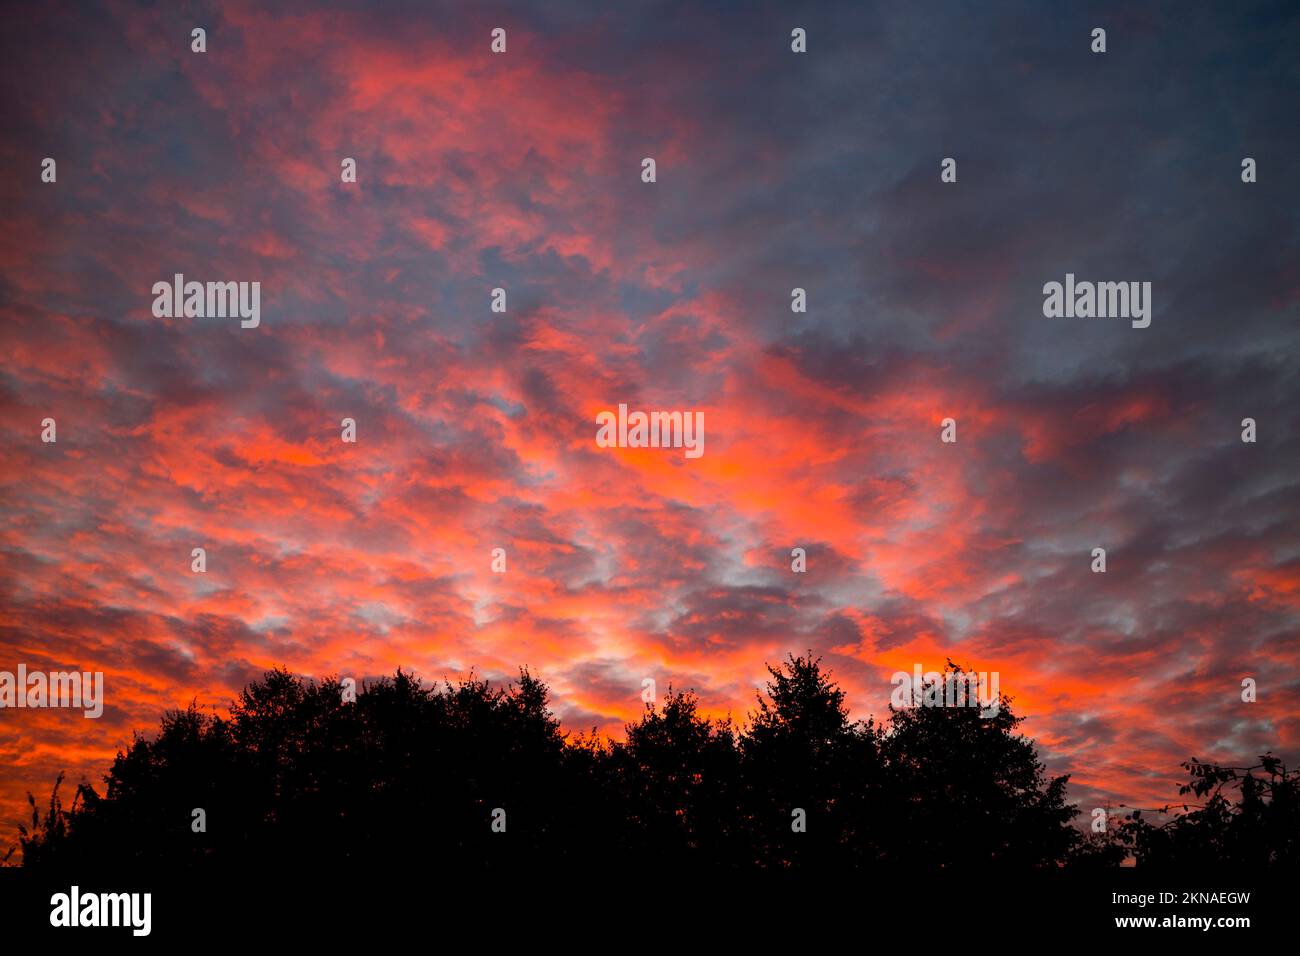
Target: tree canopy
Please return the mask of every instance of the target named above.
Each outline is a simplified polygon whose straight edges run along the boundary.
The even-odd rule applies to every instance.
[[[164,714],[158,731],[119,753],[100,790],[82,783],[65,806],[56,781],[47,806],[31,802],[32,824],[18,833],[24,866],[39,868],[70,867],[105,859],[186,869],[283,863],[397,865],[412,853],[413,835],[450,865],[480,869],[675,861],[708,867],[794,870],[902,865],[913,867],[1115,865],[1130,856],[1143,863],[1296,861],[1298,776],[1271,756],[1243,769],[1190,761],[1187,792],[1205,801],[1159,827],[1135,811],[1105,834],[1084,834],[1066,797],[1067,776],[1048,777],[1006,694],[992,716],[967,706],[891,708],[884,722],[850,720],[843,691],[810,653],[767,668],[771,677],[744,725],[701,715],[695,695],[672,690],[627,727],[623,741],[563,732],[549,705],[548,687],[526,671],[504,687],[476,677],[429,686],[400,670],[344,699],[338,679],[308,680],[278,668],[247,687],[224,716],[191,707]]]

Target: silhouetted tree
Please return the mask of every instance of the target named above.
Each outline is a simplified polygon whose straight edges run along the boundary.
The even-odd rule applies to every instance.
[[[1077,811],[1065,801],[1066,776],[1048,778],[1005,694],[989,714],[977,706],[891,707],[887,724],[850,721],[843,692],[810,654],[767,669],[771,677],[745,727],[700,715],[695,695],[673,691],[626,727],[626,740],[612,743],[593,733],[565,737],[549,707],[547,687],[527,672],[505,687],[475,678],[429,687],[402,671],[362,687],[353,702],[343,700],[337,680],[310,681],[278,669],[247,686],[225,717],[191,707],[166,713],[155,737],[137,737],[106,774],[103,794],[83,783],[67,807],[60,797],[61,774],[44,809],[30,796],[32,825],[18,828],[23,863],[35,869],[83,869],[106,862],[178,869],[404,868],[417,852],[432,853],[448,874],[482,869],[518,875],[545,868],[620,866],[646,870],[677,866],[793,869],[804,874],[877,864],[920,866],[1115,866],[1131,854],[1140,864],[1227,863],[1265,865],[1297,861],[1299,776],[1270,755],[1248,768],[1188,762],[1191,782],[1181,790],[1205,802],[1159,827],[1136,812],[1108,833],[1084,835],[1070,825]],[[206,833],[192,827],[194,809],[206,811]],[[504,811],[505,834],[491,826],[497,809]],[[965,674],[950,662],[945,681]]]
[[[895,861],[953,866],[1007,864],[1019,866],[1046,865],[1064,860],[1081,838],[1070,822],[1078,808],[1065,802],[1068,775],[1047,779],[1032,742],[1016,732],[1023,719],[1014,714],[1009,696],[999,693],[997,706],[917,706],[891,710],[890,730],[881,740],[895,817],[891,824],[888,857]],[[962,686],[971,676],[950,661],[940,680]]]
[[[697,713],[698,702],[692,694],[674,693],[671,688],[660,706],[648,705],[639,722],[627,725],[625,742],[612,744],[607,767],[617,805],[622,809],[629,848],[642,857],[686,851],[715,865],[732,862],[737,814],[738,754],[735,729],[729,720],[708,720]]]
[[[1138,865],[1166,867],[1225,866],[1252,868],[1274,865],[1294,866],[1300,862],[1300,770],[1289,770],[1283,762],[1270,753],[1258,757],[1258,764],[1241,767],[1224,766],[1195,759],[1180,764],[1189,773],[1189,782],[1179,787],[1179,796],[1190,795],[1203,803],[1180,803],[1159,808],[1159,813],[1175,812],[1175,816],[1161,824],[1151,823],[1139,808],[1131,811],[1115,831],[1115,843],[1132,852]]]
[[[881,800],[880,735],[872,722],[850,722],[843,691],[833,684],[810,653],[807,657],[791,657],[779,668],[767,666],[771,677],[741,740],[745,827],[753,863],[777,867],[848,865],[874,860],[879,856],[879,830],[890,823],[881,816],[887,811]],[[802,832],[796,832],[796,814],[802,811]]]
[[[28,865],[67,864],[105,859],[139,863],[196,864],[205,859],[229,865],[270,865],[287,861],[304,866],[389,861],[405,853],[411,834],[436,833],[440,856],[492,867],[556,841],[565,791],[562,735],[547,707],[546,687],[524,672],[518,684],[499,689],[472,677],[437,694],[403,672],[365,687],[354,702],[343,702],[337,680],[311,682],[277,669],[244,690],[226,720],[191,709],[167,714],[155,739],[137,738],[108,772],[103,799],[89,786],[79,788],[80,805],[65,813],[54,797],[47,824],[20,837]],[[507,840],[490,828],[496,808],[504,809]],[[206,811],[207,832],[192,831],[193,809]],[[577,822],[566,812],[569,830],[577,833]]]

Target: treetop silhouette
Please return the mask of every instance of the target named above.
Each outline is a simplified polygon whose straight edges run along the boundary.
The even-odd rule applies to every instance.
[[[128,865],[205,869],[271,866],[403,865],[416,842],[431,844],[443,866],[488,870],[680,861],[703,867],[792,869],[869,867],[1112,866],[1132,855],[1139,864],[1220,861],[1271,863],[1297,860],[1297,775],[1271,756],[1243,769],[1189,761],[1192,782],[1183,790],[1207,801],[1159,827],[1136,812],[1104,834],[1085,834],[1072,823],[1079,810],[1066,801],[1067,776],[1048,777],[1006,694],[992,715],[970,707],[891,707],[884,722],[850,720],[843,691],[811,653],[768,667],[770,678],[744,725],[701,716],[695,694],[671,690],[626,727],[625,740],[563,732],[549,705],[548,687],[526,671],[504,687],[475,677],[428,686],[400,669],[345,699],[337,679],[308,680],[278,668],[246,687],[224,717],[191,707],[164,714],[156,736],[137,736],[104,777],[104,790],[81,784],[67,807],[59,797],[60,775],[43,814],[31,796],[32,824],[18,832],[24,866],[50,870],[112,860]],[[951,661],[945,678],[963,673]]]

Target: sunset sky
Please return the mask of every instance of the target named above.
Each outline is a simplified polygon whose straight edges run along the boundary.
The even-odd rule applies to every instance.
[[[10,9],[1,35],[0,204],[0,669],[104,671],[106,707],[99,721],[70,710],[0,710],[0,856],[32,790],[44,798],[58,771],[98,783],[118,749],[190,700],[220,709],[272,665],[311,675],[513,678],[524,665],[549,684],[564,728],[617,734],[641,710],[642,679],[697,692],[707,713],[745,718],[769,663],[811,649],[846,690],[855,718],[886,712],[892,672],[956,662],[998,674],[1051,773],[1072,773],[1070,799],[1084,806],[1173,800],[1183,759],[1300,758],[1300,137],[1296,120],[1300,18],[1288,4],[1072,4],[442,3],[41,3]],[[596,416],[618,408],[703,411],[706,453],[596,447]],[[1043,317],[1043,285],[1070,273],[1082,280],[1152,282],[1153,321]],[[262,320],[154,317],[152,286],[178,273],[197,281],[260,281]],[[507,53],[490,52],[492,28],[507,29]],[[1107,29],[1107,53],[1090,52],[1092,28]],[[957,183],[940,182],[942,158],[957,159]],[[489,311],[492,288],[507,289],[507,312]],[[1242,158],[1258,161],[1258,183],[1241,182]],[[192,548],[207,549],[207,573],[190,571]],[[791,52],[792,28],[807,30],[808,53]],[[792,288],[807,289],[807,313],[791,312]],[[357,160],[357,183],[339,181],[343,158]],[[1090,572],[1094,547],[1107,549],[1107,573]],[[207,53],[191,52],[193,27],[207,29]],[[57,182],[40,181],[42,158],[57,159]],[[807,573],[791,572],[793,547],[807,549]],[[340,441],[342,418],[356,419],[357,443]],[[945,417],[957,420],[957,443],[939,441]],[[1244,677],[1258,682],[1258,702],[1240,701]],[[642,158],[657,160],[657,182],[641,182]],[[40,441],[44,418],[57,420],[57,443]],[[1244,417],[1257,420],[1258,442],[1242,443]]]

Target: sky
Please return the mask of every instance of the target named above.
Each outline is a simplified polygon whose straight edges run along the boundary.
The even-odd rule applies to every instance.
[[[1300,13],[1288,4],[1109,3],[247,3],[40,3],[10,8],[1,37],[0,209],[0,669],[103,671],[106,708],[97,721],[72,710],[0,710],[0,838],[59,774],[98,783],[118,750],[190,701],[219,710],[269,667],[369,680],[402,668],[427,679],[514,678],[523,666],[548,683],[564,729],[616,735],[641,712],[643,679],[697,693],[706,714],[744,719],[771,663],[812,650],[844,688],[854,718],[886,714],[895,671],[958,664],[996,673],[1051,774],[1071,773],[1070,798],[1084,807],[1171,802],[1189,757],[1241,763],[1267,751],[1300,761],[1300,312],[1298,128]],[[702,412],[705,451],[597,447],[596,414],[618,408]],[[1044,317],[1043,285],[1078,280],[1151,282],[1151,320]],[[153,283],[186,280],[261,282],[261,319],[154,316]],[[792,29],[806,30],[807,53],[791,51]],[[491,52],[493,28],[506,29],[506,53]],[[206,53],[191,50],[192,28],[206,29]],[[357,182],[341,182],[342,159],[355,159]],[[506,289],[506,312],[491,311],[492,289]]]

